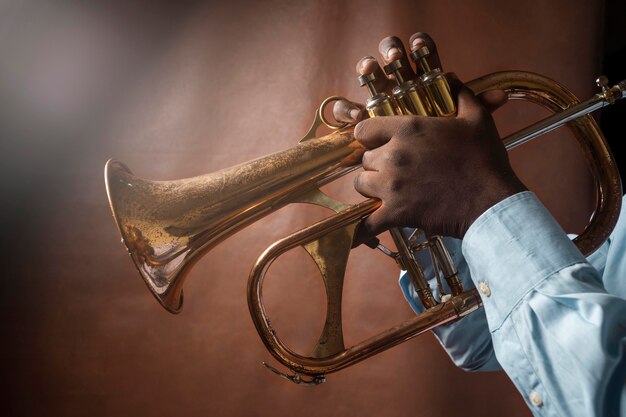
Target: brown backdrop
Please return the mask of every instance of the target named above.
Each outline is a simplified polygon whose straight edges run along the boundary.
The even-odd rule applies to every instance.
[[[363,55],[375,54],[379,39],[392,33],[407,39],[415,30],[427,31],[437,40],[445,67],[466,80],[503,68],[538,71],[561,81],[579,95],[589,95],[598,69],[602,3],[586,1],[338,1],[117,2],[21,1],[5,1],[0,7],[0,82],[3,153],[2,173],[4,274],[0,308],[3,333],[4,407],[11,415],[282,416],[290,415],[371,416],[529,415],[521,398],[504,374],[467,374],[455,368],[432,336],[426,335],[330,377],[328,383],[313,389],[293,385],[266,371],[259,362],[269,359],[249,318],[245,298],[245,280],[252,262],[272,240],[326,215],[322,210],[288,207],[238,234],[201,259],[187,279],[185,311],[176,317],[165,312],[149,294],[121,246],[107,204],[102,175],[103,164],[109,156],[124,160],[141,177],[171,179],[209,172],[294,145],[307,128],[317,104],[333,93],[364,100],[353,73],[354,62]],[[572,139],[556,133],[513,154],[513,163],[529,186],[535,189],[568,231],[578,231],[589,213],[589,181]],[[373,258],[368,249],[355,251],[345,289],[346,338],[353,343],[412,316],[397,287],[395,266],[385,258]],[[268,308],[281,335],[305,353],[322,325],[322,287],[305,258],[293,254],[278,263],[267,285]],[[502,134],[542,115],[541,111],[516,103],[496,115]],[[355,200],[349,181],[329,187],[329,192]]]

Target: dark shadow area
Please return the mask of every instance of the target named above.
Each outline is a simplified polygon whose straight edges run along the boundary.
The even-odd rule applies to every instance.
[[[626,79],[626,26],[622,20],[626,14],[626,3],[622,0],[606,0],[605,9],[605,20],[603,62],[603,72],[609,79],[611,85],[620,81]],[[626,151],[623,142],[625,129],[623,120],[626,113],[626,99],[622,99],[615,104],[602,110],[601,117],[601,127],[616,158],[623,183],[626,175]]]

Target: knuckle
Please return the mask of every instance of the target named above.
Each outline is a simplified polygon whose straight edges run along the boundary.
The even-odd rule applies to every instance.
[[[417,116],[405,116],[399,118],[400,120],[398,133],[400,137],[411,137],[416,135],[420,130],[420,118]]]
[[[399,192],[403,190],[405,185],[404,181],[396,176],[391,176],[388,180],[388,186],[391,192],[395,192],[393,193]]]
[[[392,148],[388,153],[387,161],[394,167],[405,167],[411,165],[411,159],[407,152],[402,149],[396,148]]]

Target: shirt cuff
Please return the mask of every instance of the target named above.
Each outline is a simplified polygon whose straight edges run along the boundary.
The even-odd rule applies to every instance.
[[[524,296],[544,280],[565,267],[585,261],[583,256],[543,205],[539,201],[534,193],[526,191],[512,196],[496,204],[480,216],[469,228],[463,241],[462,250],[470,269],[472,279],[478,289],[484,305],[490,331],[496,331]]]

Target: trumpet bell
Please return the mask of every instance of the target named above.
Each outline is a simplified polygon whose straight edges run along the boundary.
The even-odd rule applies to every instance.
[[[111,209],[122,239],[134,263],[149,289],[163,307],[173,313],[181,312],[183,300],[182,288],[186,272],[199,255],[242,228],[324,184],[358,167],[363,150],[354,140],[351,128],[301,143],[293,148],[215,172],[190,178],[171,181],[152,181],[136,177],[125,164],[111,159],[105,165],[105,183]]]
[[[235,215],[241,208],[233,201],[239,199],[239,187],[223,180],[223,171],[196,177],[172,181],[150,181],[135,176],[125,164],[115,160],[109,160],[105,167],[106,188],[112,212],[122,239],[135,265],[149,289],[164,308],[173,313],[181,312],[183,301],[183,285],[185,273],[195,257],[203,250],[208,250],[226,236],[233,225],[233,218],[243,220]]]
[[[174,313],[180,312],[183,300],[182,285],[175,285],[180,282],[178,278],[185,265],[185,260],[190,254],[190,243],[194,237],[193,228],[183,223],[183,219],[179,217],[184,210],[179,204],[185,201],[175,197],[179,192],[162,192],[173,188],[168,182],[148,181],[135,176],[123,163],[111,159],[105,165],[105,178],[107,194],[116,224],[131,258],[151,292],[165,309]]]

